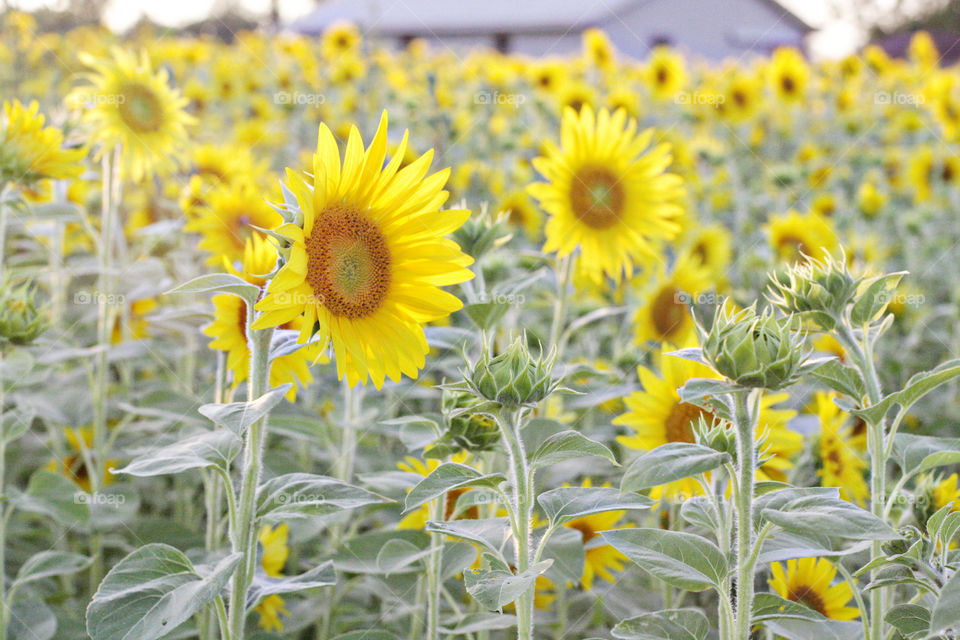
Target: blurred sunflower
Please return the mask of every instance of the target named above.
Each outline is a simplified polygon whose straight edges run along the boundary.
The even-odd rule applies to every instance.
[[[625,110],[619,110],[612,115],[604,108],[595,116],[592,108],[586,106],[578,113],[569,108],[564,112],[561,130],[561,149],[550,142],[545,143],[545,155],[534,159],[534,167],[549,181],[531,184],[527,189],[550,215],[545,228],[546,242],[542,250],[565,256],[580,248],[580,267],[598,275],[604,274],[618,281],[626,274],[632,274],[636,259],[655,257],[655,242],[674,238],[680,229],[675,220],[684,211],[678,202],[684,193],[681,177],[664,172],[671,160],[669,144],[663,143],[644,153],[654,135],[652,130],[636,136],[636,121],[627,119]]]
[[[246,331],[247,315],[246,302],[240,297],[230,294],[217,294],[212,299],[214,306],[214,321],[203,330],[203,334],[215,339],[209,343],[210,348],[227,352],[226,365],[233,375],[233,384],[237,386],[244,382],[249,375],[250,355]],[[296,399],[297,383],[304,387],[313,380],[309,370],[311,364],[328,361],[320,344],[309,344],[292,353],[276,357],[270,362],[269,385],[274,387],[287,383],[294,383],[285,397],[292,402]],[[228,272],[260,287],[265,284],[265,277],[274,271],[277,258],[276,251],[269,241],[260,236],[254,236],[246,241],[240,270],[226,260],[224,262]],[[282,329],[300,332],[302,319],[298,317],[279,326]]]
[[[283,570],[289,555],[288,539],[289,529],[288,524],[284,523],[274,527],[266,525],[261,528],[257,539],[262,547],[261,565],[267,576],[275,578],[283,576]],[[256,610],[260,616],[259,626],[267,631],[283,631],[283,626],[280,615],[290,616],[290,611],[285,608],[285,603],[282,597],[276,594],[271,594],[261,600],[256,606]]]
[[[87,107],[83,117],[92,127],[91,141],[101,144],[98,156],[112,151],[117,146],[121,146],[124,165],[131,179],[137,182],[156,171],[163,173],[173,166],[187,144],[186,127],[194,122],[194,118],[184,111],[187,101],[177,90],[170,87],[168,73],[162,69],[155,74],[146,52],[142,52],[139,58],[128,52],[115,47],[110,59],[98,59],[83,53],[79,58],[95,71],[84,75],[92,85],[76,88],[68,97],[69,102],[80,107]]]
[[[59,179],[77,177],[83,170],[82,160],[86,153],[85,149],[63,149],[63,133],[55,127],[45,127],[45,116],[39,113],[39,105],[33,101],[27,108],[16,99],[12,102],[4,102],[0,126],[0,185],[10,181],[27,187],[41,180],[52,178]]]
[[[839,246],[837,236],[829,221],[815,213],[801,214],[793,209],[784,214],[771,216],[766,227],[770,244],[779,259],[783,262],[791,263],[801,260],[804,254],[817,259],[822,259],[836,251]]]
[[[951,505],[951,511],[960,511],[960,488],[958,488],[958,474],[954,473],[947,477],[935,479],[933,488],[931,492],[932,511],[934,512],[948,505]]]
[[[865,477],[868,465],[854,446],[852,428],[847,423],[848,416],[839,409],[834,402],[835,393],[818,392],[814,397],[821,429],[817,453],[819,464],[817,474],[821,479],[821,487],[839,487],[841,497],[862,505],[869,496],[869,490]]]
[[[264,198],[262,193],[251,183],[243,183],[221,185],[210,191],[207,197],[208,205],[200,209],[197,215],[184,226],[186,230],[200,233],[202,237],[197,246],[210,254],[206,264],[216,265],[226,257],[231,263],[243,256],[246,244],[250,238],[262,235],[256,228],[271,229],[282,223],[282,217]]]
[[[666,346],[657,356],[661,372],[660,378],[650,369],[639,366],[638,374],[643,390],[633,392],[623,400],[628,411],[613,420],[613,424],[626,426],[635,431],[633,435],[617,436],[617,441],[628,448],[647,451],[670,442],[695,442],[695,428],[701,418],[709,425],[714,423],[715,418],[712,413],[681,399],[678,390],[689,380],[695,378],[719,378],[718,374],[704,364],[668,355],[672,348]],[[765,463],[756,473],[759,479],[785,480],[785,470],[792,467],[791,457],[802,448],[802,436],[788,428],[787,424],[796,412],[773,407],[789,398],[786,393],[767,393],[762,398],[756,438],[763,441]],[[702,493],[699,484],[693,478],[687,478],[653,489],[650,495],[655,499],[680,497],[685,498]]]
[[[64,433],[69,450],[61,460],[51,460],[46,466],[47,471],[58,472],[71,481],[88,494],[92,488],[91,477],[85,461],[87,456],[92,456],[93,432],[92,427],[86,426],[77,428],[66,427]],[[111,484],[114,476],[108,470],[117,466],[119,462],[113,459],[108,459],[102,465],[99,476],[103,479],[103,486]]]
[[[636,331],[635,338],[637,344],[644,344],[649,341],[684,344],[693,336],[694,326],[691,307],[703,293],[712,287],[708,270],[695,264],[696,256],[692,255],[675,264],[669,274],[664,274],[662,268],[655,268],[651,286],[647,287],[643,294],[642,302],[636,312],[634,322]]]
[[[461,226],[471,214],[465,210],[439,210],[449,195],[443,189],[450,170],[426,176],[433,152],[426,153],[408,167],[398,169],[404,153],[397,153],[385,167],[388,115],[384,112],[372,143],[365,152],[358,129],[351,128],[342,166],[336,141],[327,126],[321,123],[312,178],[287,170],[286,222],[274,232],[288,239],[280,269],[268,285],[267,295],[255,307],[262,312],[253,328],[276,326],[302,316],[301,343],[318,331],[333,343],[339,377],[352,385],[369,380],[379,389],[387,377],[398,382],[402,373],[415,380],[429,350],[421,324],[443,318],[462,307],[461,301],[439,287],[462,283],[474,276],[467,267],[473,262],[455,242],[444,237]],[[406,146],[406,132],[400,148]]]
[[[800,103],[805,96],[809,79],[809,69],[801,53],[792,48],[779,48],[774,53],[769,63],[768,70],[769,82],[774,94],[783,102],[792,103]]]
[[[786,573],[781,563],[777,562],[771,564],[772,579],[768,581],[771,588],[779,595],[785,599],[800,603],[828,618],[839,620],[851,620],[861,616],[858,608],[846,606],[854,596],[850,587],[846,581],[831,585],[838,571],[827,558],[788,559]]]
[[[683,90],[686,83],[686,71],[684,61],[682,56],[668,47],[664,46],[657,46],[652,52],[645,69],[646,83],[654,97],[663,100],[674,99],[679,92]]]
[[[355,24],[344,21],[340,21],[333,24],[325,30],[321,40],[321,50],[325,58],[331,61],[344,56],[352,57],[359,52],[362,41],[360,31]]]
[[[611,545],[603,544],[599,532],[617,529],[630,528],[634,525],[630,523],[618,524],[626,512],[619,510],[588,515],[568,522],[564,526],[579,531],[582,537],[582,541],[585,546],[585,560],[584,569],[581,579],[581,584],[586,591],[591,589],[596,575],[611,583],[615,581],[613,571],[623,571],[624,564],[630,560]],[[583,482],[582,487],[589,487],[593,484],[589,478]]]

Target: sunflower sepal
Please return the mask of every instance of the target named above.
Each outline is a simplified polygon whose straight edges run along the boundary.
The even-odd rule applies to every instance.
[[[521,407],[533,407],[557,390],[560,384],[560,379],[554,378],[552,374],[556,356],[556,351],[534,358],[527,347],[525,338],[518,337],[505,351],[492,357],[485,344],[483,355],[471,368],[465,379],[468,386],[478,397],[498,404],[505,409],[517,409]]]

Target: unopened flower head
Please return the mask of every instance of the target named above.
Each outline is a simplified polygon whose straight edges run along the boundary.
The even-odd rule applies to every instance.
[[[555,357],[554,353],[534,359],[523,338],[517,338],[508,348],[498,355],[491,356],[486,352],[474,366],[467,379],[468,385],[479,397],[499,404],[510,409],[535,405],[553,392],[560,383],[552,374]]]
[[[443,407],[448,431],[444,435],[444,440],[452,442],[463,449],[474,452],[487,451],[493,448],[500,439],[501,435],[498,425],[491,416],[479,410],[482,404],[473,394],[447,390],[443,395]]]
[[[795,264],[784,273],[770,275],[770,290],[768,296],[771,302],[787,313],[805,314],[812,317],[821,328],[828,330],[833,327],[847,305],[853,302],[862,278],[852,275],[846,265],[846,261],[842,253],[839,258],[827,256],[821,260],[810,258]]]
[[[16,288],[8,284],[3,284],[0,288],[0,346],[9,344],[22,346],[32,344],[47,328],[48,324],[43,310],[38,310],[35,304],[35,292],[30,285],[24,285]]]
[[[804,344],[805,337],[800,331],[800,319],[796,316],[779,318],[769,309],[758,315],[754,307],[736,311],[722,304],[717,310],[711,328],[702,338],[704,356],[716,371],[741,386],[774,390],[790,385],[795,381],[810,353]]]

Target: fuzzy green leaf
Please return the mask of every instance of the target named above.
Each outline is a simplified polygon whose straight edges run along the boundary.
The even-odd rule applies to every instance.
[[[702,537],[688,533],[648,528],[636,528],[601,532],[603,539],[643,569],[672,586],[690,591],[701,591],[710,587],[719,588],[728,570],[726,560],[717,545]]]
[[[670,609],[646,614],[623,620],[614,627],[611,632],[614,637],[623,640],[704,640],[709,630],[709,621],[700,610],[692,608],[682,608],[680,609]]]
[[[730,461],[730,455],[699,444],[676,442],[671,442],[658,447],[633,460],[625,470],[620,489],[624,492],[635,492],[711,471]]]
[[[618,464],[612,452],[605,445],[590,439],[577,431],[567,430],[550,436],[543,442],[529,458],[530,467],[534,470],[556,464],[568,460],[588,456],[602,457],[614,464]]]

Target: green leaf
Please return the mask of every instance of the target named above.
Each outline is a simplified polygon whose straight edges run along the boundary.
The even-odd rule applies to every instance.
[[[682,519],[691,524],[702,527],[710,531],[716,530],[719,526],[719,521],[717,511],[714,505],[708,498],[701,496],[694,496],[683,501],[680,510],[680,515]]]
[[[850,313],[851,321],[854,326],[861,326],[875,321],[886,308],[893,291],[907,271],[881,275],[867,281],[867,285],[852,307]]]
[[[422,531],[418,530],[379,530],[358,534],[340,546],[332,556],[336,569],[342,572],[377,575],[383,573],[377,562],[381,548],[391,540],[400,539],[411,543],[422,549],[426,549],[430,543],[430,536]]]
[[[883,619],[906,637],[914,634],[927,635],[931,620],[931,613],[929,608],[915,604],[898,604],[890,608]]]
[[[455,463],[445,463],[440,465],[412,489],[406,496],[404,513],[408,513],[422,505],[443,495],[451,490],[474,486],[494,488],[506,480],[502,474],[482,474],[475,469],[466,465]]]
[[[134,551],[113,567],[101,583],[86,612],[87,632],[93,640],[154,640],[167,635],[213,600],[222,590],[242,559],[242,553],[231,554],[220,561],[207,577],[199,575],[189,559],[179,550],[164,544],[150,544]]]
[[[889,394],[875,404],[863,409],[854,410],[855,414],[860,416],[870,423],[876,423],[885,416],[890,407],[896,404],[900,405],[902,411],[908,411],[910,407],[930,391],[960,375],[960,359],[954,359],[943,363],[930,371],[919,373],[910,378],[904,387],[899,391]]]
[[[336,583],[336,574],[333,561],[329,560],[300,575],[279,577],[270,577],[260,571],[256,573],[248,595],[248,602],[255,603],[270,595],[292,593],[321,587],[330,586]]]
[[[488,329],[495,325],[505,314],[510,307],[509,303],[493,301],[495,302],[484,302],[465,305],[463,310],[479,329]]]
[[[761,512],[762,518],[779,526],[786,531],[804,536],[822,534],[826,531],[832,537],[850,540],[881,540],[898,538],[898,534],[880,518],[870,512],[844,500],[829,498],[818,495],[810,495],[792,500],[776,508],[763,508]]]
[[[65,477],[45,470],[38,470],[31,475],[27,488],[26,493],[11,493],[11,501],[17,509],[30,513],[47,516],[68,527],[86,527],[90,518],[90,496]]]
[[[960,438],[946,438],[900,433],[896,433],[893,440],[892,456],[900,467],[904,474],[913,475],[941,466],[953,464],[960,462]]]
[[[614,637],[623,640],[704,640],[709,630],[709,621],[700,610],[692,608],[682,608],[680,609],[670,609],[646,614],[623,620],[614,627],[611,632]]]
[[[865,395],[865,391],[863,381],[856,369],[837,360],[833,359],[824,363],[810,374],[813,377],[831,389],[848,396],[859,402]]]
[[[649,528],[636,528],[601,532],[603,539],[643,569],[672,586],[690,591],[701,591],[709,587],[719,588],[728,571],[727,562],[719,548],[713,543],[702,537],[688,533]]]
[[[326,515],[348,509],[389,502],[388,499],[363,489],[326,476],[303,473],[292,473],[273,478],[262,484],[257,490],[256,505],[256,517],[274,522],[292,518]]]
[[[166,292],[165,295],[188,293],[207,293],[216,292],[229,293],[240,297],[245,300],[247,304],[254,305],[260,294],[260,288],[234,275],[223,273],[201,275],[191,280]]]
[[[28,583],[50,577],[73,574],[84,569],[91,564],[92,560],[84,555],[62,551],[43,551],[32,556],[21,566],[10,589],[17,589]]]
[[[50,640],[55,637],[58,625],[56,616],[41,598],[18,598],[11,605],[7,635],[8,640]]]
[[[283,400],[292,384],[288,383],[272,389],[255,400],[248,402],[238,402],[226,404],[207,404],[199,407],[198,411],[213,422],[226,427],[239,436],[243,435],[250,426],[266,415],[278,404]]]
[[[567,430],[548,437],[529,458],[530,467],[534,470],[552,465],[572,459],[588,456],[592,456],[605,458],[613,464],[619,466],[612,452],[604,445],[588,438],[577,431]]]
[[[553,526],[562,525],[582,517],[593,514],[619,510],[638,510],[650,508],[656,502],[644,496],[633,494],[621,494],[618,490],[607,487],[560,487],[541,494],[536,498]]]
[[[430,556],[434,552],[431,548],[422,549],[410,542],[400,539],[393,539],[384,544],[377,556],[376,563],[383,574],[392,574],[410,569],[419,570],[423,568],[419,566],[415,567],[413,565]]]
[[[730,461],[730,455],[699,444],[676,442],[672,442],[660,446],[644,454],[632,461],[625,471],[621,483],[621,492],[636,492],[713,470]]]
[[[450,635],[459,636],[484,631],[508,629],[515,627],[517,621],[515,616],[506,614],[485,612],[466,614],[463,618],[458,620],[455,626],[451,627],[440,627],[440,631],[446,635]]]
[[[930,634],[934,635],[939,634],[949,629],[960,630],[960,571],[957,571],[942,587],[939,597],[933,608],[930,619]]]
[[[464,581],[466,589],[474,599],[483,606],[492,610],[497,610],[510,603],[515,601],[527,591],[533,589],[536,579],[551,565],[550,561],[543,561],[534,565],[524,572],[515,575],[508,570],[498,569],[484,569],[472,570],[464,573]]]
[[[782,619],[795,619],[817,621],[823,620],[824,616],[812,609],[798,602],[785,599],[774,593],[758,593],[755,597],[751,619],[755,623],[765,622],[769,620]]]
[[[29,429],[35,417],[35,410],[17,407],[12,409],[5,409],[2,416],[2,432],[0,432],[0,436],[7,443],[14,441],[26,433]]]
[[[454,520],[441,522],[429,521],[426,525],[425,529],[430,532],[440,533],[481,546],[483,550],[503,560],[500,550],[505,546],[509,525],[506,516],[496,518]]]
[[[226,469],[242,448],[242,441],[237,435],[228,429],[219,429],[190,437],[175,443],[146,453],[136,458],[126,466],[118,470],[111,470],[115,474],[126,474],[141,477],[146,477],[180,473],[187,470],[207,468],[215,466]]]
[[[543,559],[550,559],[554,562],[546,572],[547,577],[555,581],[577,584],[582,580],[585,562],[585,548],[582,532],[573,528],[561,527],[548,538],[542,555]],[[540,535],[534,541],[534,548],[538,548],[547,527],[539,529]]]

